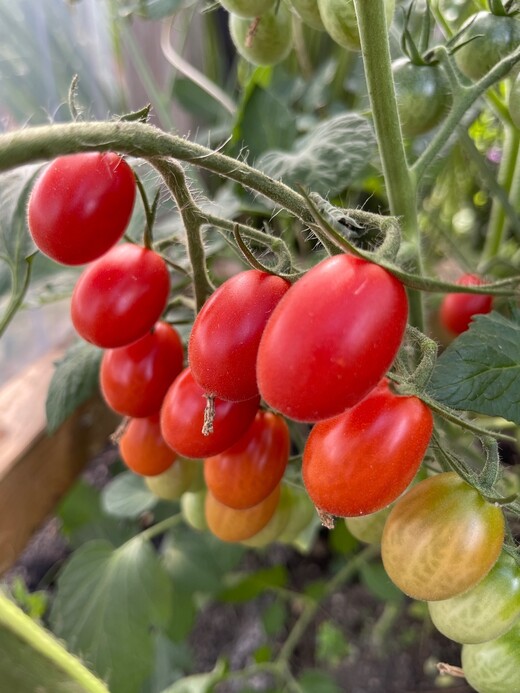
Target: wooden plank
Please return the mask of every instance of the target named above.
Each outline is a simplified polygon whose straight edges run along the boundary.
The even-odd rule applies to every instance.
[[[46,434],[45,403],[47,390],[54,368],[54,362],[62,355],[62,351],[53,351],[37,361],[0,389],[0,575],[12,566],[32,535],[53,510],[87,463],[105,444],[119,422],[119,417],[110,411],[99,395],[83,405],[51,437]]]

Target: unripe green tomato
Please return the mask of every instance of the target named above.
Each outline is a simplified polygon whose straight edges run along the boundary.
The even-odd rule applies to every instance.
[[[296,13],[307,26],[319,31],[325,31],[325,27],[321,18],[318,6],[318,0],[289,0],[291,6],[292,6]]]
[[[321,18],[327,32],[334,41],[346,48],[357,51],[360,51],[360,39],[355,9],[354,0],[318,0],[318,5]],[[385,9],[387,24],[388,28],[392,21],[395,8],[395,0],[385,0]]]
[[[287,486],[282,483],[279,501],[276,509],[273,515],[268,522],[258,533],[240,543],[250,547],[258,548],[266,546],[277,540],[287,524],[290,515],[293,498]]]
[[[463,74],[471,80],[477,81],[489,72],[498,62],[518,48],[520,41],[520,21],[517,16],[497,16],[489,12],[482,11],[470,17],[464,25],[469,27],[462,37],[464,41],[473,38],[471,41],[455,52],[455,58],[457,65]]]
[[[291,507],[287,524],[277,540],[284,543],[291,543],[296,540],[300,534],[311,522],[315,515],[315,508],[307,493],[302,489],[290,488],[293,498],[293,503]]]
[[[412,137],[426,133],[437,125],[443,118],[449,109],[452,99],[448,80],[440,64],[430,65],[416,65],[407,58],[402,58],[397,60],[392,64],[392,68],[402,132],[405,137]]]
[[[380,543],[386,521],[392,509],[393,504],[374,513],[357,517],[351,517],[345,518],[345,523],[350,533],[357,539],[362,542],[369,544],[373,544]]]
[[[520,567],[512,557],[503,551],[497,562],[488,574],[473,588],[461,595],[445,600],[428,603],[431,618],[437,629],[447,637],[457,642],[474,644],[488,641],[496,638],[509,630],[520,616]]]
[[[179,458],[166,471],[161,474],[150,477],[145,477],[145,482],[151,492],[161,499],[168,500],[178,500],[190,487],[197,472],[197,466],[198,462]]]
[[[276,0],[220,0],[220,4],[230,13],[242,18],[253,18],[264,14],[273,8]]]
[[[273,10],[253,20],[241,18],[231,13],[229,17],[229,27],[232,40],[239,54],[251,63],[261,66],[272,66],[284,60],[289,54],[292,48],[292,24],[290,12],[282,2],[277,12]]]
[[[520,71],[514,80],[509,97],[509,109],[511,117],[515,126],[520,130]]]
[[[467,682],[479,693],[520,693],[520,621],[517,621],[516,625],[498,638],[484,643],[476,644],[465,644],[462,648],[462,665]]]
[[[205,500],[207,489],[203,488],[196,491],[189,490],[182,494],[180,501],[181,510],[184,520],[194,529],[200,531],[204,531],[208,530],[205,514]]]

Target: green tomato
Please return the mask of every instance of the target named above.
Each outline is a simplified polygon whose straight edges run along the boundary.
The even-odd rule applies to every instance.
[[[241,18],[253,18],[264,14],[273,8],[276,0],[220,0],[220,4],[229,12]]]
[[[509,97],[509,109],[511,117],[515,126],[520,130],[520,71],[513,83]]]
[[[280,4],[277,11],[271,11],[253,20],[241,18],[231,13],[229,17],[229,27],[232,40],[239,54],[251,63],[261,66],[272,66],[284,60],[289,54],[292,48],[292,29],[291,14],[284,4]]]
[[[489,72],[496,64],[519,46],[520,42],[520,21],[517,16],[497,16],[488,12],[482,11],[470,17],[464,25],[470,27],[463,33],[463,41],[474,38],[455,53],[455,60],[461,72],[471,80],[477,81]]]
[[[473,588],[461,595],[445,600],[428,603],[431,618],[437,629],[447,637],[459,643],[480,643],[495,639],[511,628],[520,615],[520,567],[512,557],[503,552],[490,572]]]
[[[411,137],[424,134],[433,128],[443,119],[450,107],[452,101],[451,92],[448,80],[441,66],[437,64],[433,65],[416,65],[407,58],[402,58],[395,61],[392,67],[402,131],[404,136]]]
[[[291,543],[296,540],[300,534],[311,522],[315,515],[315,508],[306,492],[302,489],[296,489],[293,487],[289,487],[293,499],[287,524],[277,540],[284,543]]]
[[[321,18],[318,6],[318,0],[289,0],[291,6],[292,6],[296,13],[306,25],[319,31],[325,31],[325,27]]]
[[[373,544],[380,543],[386,521],[392,509],[393,505],[391,505],[378,511],[367,515],[345,518],[345,523],[350,533],[357,539],[362,542],[369,544]]]
[[[196,491],[189,490],[182,494],[180,501],[181,510],[184,520],[194,529],[200,531],[206,531],[208,528],[205,515],[205,501],[207,490],[205,487]]]
[[[481,644],[465,644],[462,648],[462,665],[467,682],[479,693],[520,693],[520,620],[514,627],[498,638]]]
[[[197,469],[198,461],[188,460],[182,458],[179,458],[164,472],[158,475],[150,477],[145,477],[145,482],[151,492],[161,499],[168,500],[178,500],[190,487],[197,474]]]
[[[360,51],[360,40],[355,9],[354,0],[318,0],[318,7],[321,18],[326,30],[333,40],[342,46],[351,50]],[[388,28],[392,22],[395,6],[395,0],[385,0],[385,10]]]
[[[244,545],[257,548],[266,546],[277,540],[287,524],[290,515],[293,498],[291,493],[288,487],[282,484],[281,488],[280,497],[276,510],[265,526],[257,533],[251,537],[241,542]]]

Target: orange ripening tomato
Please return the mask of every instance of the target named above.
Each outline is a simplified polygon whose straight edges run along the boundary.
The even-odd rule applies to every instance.
[[[244,509],[257,505],[272,492],[282,478],[289,458],[290,437],[287,425],[283,418],[272,413],[260,411],[247,431],[234,445],[218,455],[206,459],[204,463],[204,474],[207,487],[220,502],[235,509]]]
[[[155,476],[167,470],[177,458],[176,454],[165,442],[161,433],[159,415],[155,413],[152,417],[132,419],[128,424],[119,442],[120,455],[127,467],[135,473],[145,476]]]
[[[228,507],[217,500],[209,490],[206,495],[205,508],[206,520],[210,531],[222,541],[231,542],[239,542],[250,538],[258,533],[269,521],[275,512],[279,502],[281,489],[279,484],[271,493],[271,494],[257,505],[250,508],[240,510]]]
[[[415,599],[433,601],[448,599],[463,593],[478,583],[491,569],[500,555],[504,539],[505,523],[502,511],[499,507],[487,501],[471,486],[465,482],[455,472],[445,472],[423,481],[412,487],[402,498],[397,501],[386,522],[381,543],[383,564],[390,578],[404,592]]]

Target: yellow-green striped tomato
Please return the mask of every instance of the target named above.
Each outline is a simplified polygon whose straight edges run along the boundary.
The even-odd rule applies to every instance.
[[[293,499],[287,524],[277,540],[284,543],[291,543],[296,540],[300,534],[311,522],[315,515],[315,508],[307,493],[302,489],[297,489],[289,487]]]
[[[180,500],[181,511],[184,519],[193,529],[200,531],[204,531],[208,529],[205,514],[205,499],[207,490],[204,486],[203,488],[195,491],[190,490],[184,493]]]
[[[520,621],[517,621],[514,627],[498,638],[481,644],[465,644],[462,648],[462,665],[467,682],[479,693],[520,693]]]
[[[271,66],[280,62],[288,56],[292,48],[292,24],[290,10],[281,2],[277,11],[271,10],[257,19],[245,19],[233,14],[229,15],[229,23],[230,35],[238,53],[244,58],[255,65],[264,66]]]
[[[151,492],[161,499],[168,500],[176,500],[180,499],[183,493],[189,489],[197,475],[197,471],[198,461],[188,460],[182,458],[178,458],[171,467],[161,474],[149,477],[145,477],[145,482]]]
[[[346,48],[356,51],[360,51],[360,39],[355,9],[354,0],[318,0],[319,12],[323,23],[327,32],[335,42]],[[391,24],[395,8],[395,0],[385,0],[385,12],[388,27]]]
[[[478,583],[493,567],[502,549],[505,527],[504,517],[501,509],[485,500],[475,489],[465,482],[455,472],[445,472],[420,482],[397,501],[386,522],[382,540],[382,560],[387,573],[392,580],[403,592],[416,599],[430,601],[447,599],[463,593]]]
[[[488,574],[475,586],[465,593],[447,600],[432,602],[428,604],[432,620],[437,629],[447,637],[457,642],[475,644],[495,639],[510,629],[520,616],[520,567],[514,559],[503,551],[496,563]]]
[[[293,503],[293,499],[290,490],[286,485],[282,484],[278,504],[276,509],[273,515],[266,525],[256,534],[242,542],[246,546],[259,548],[268,545],[277,540],[287,524]]]

